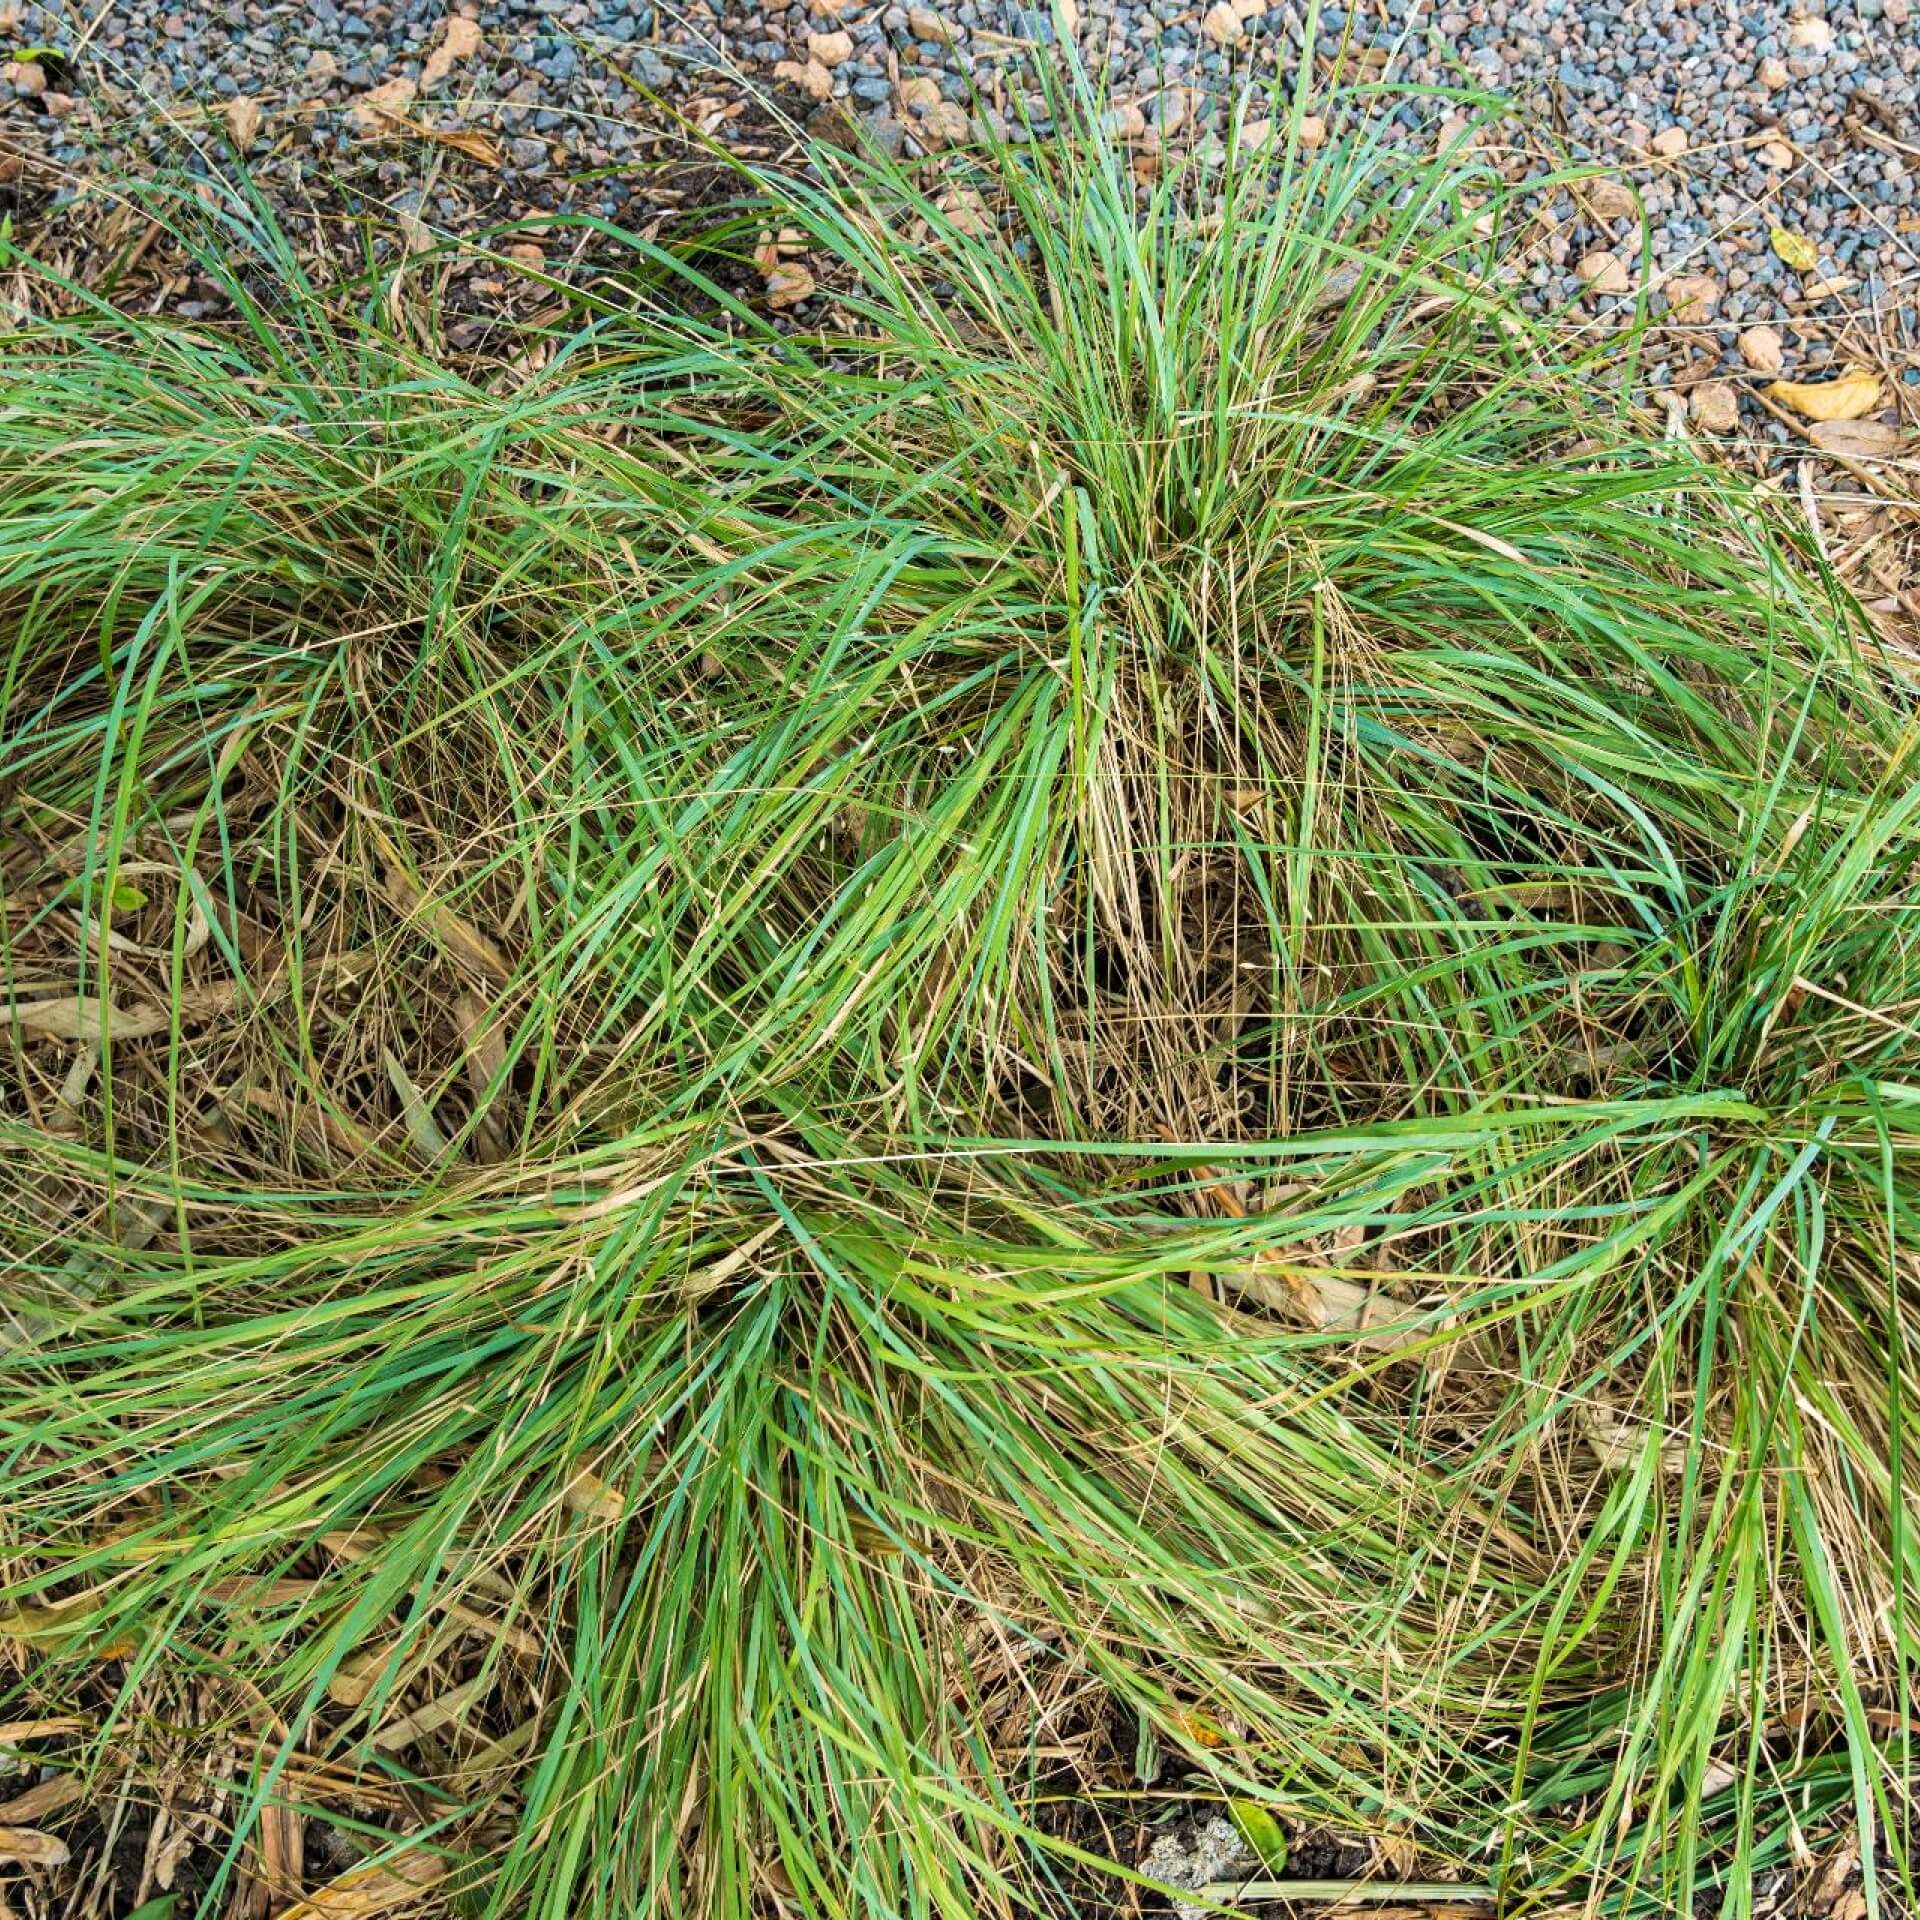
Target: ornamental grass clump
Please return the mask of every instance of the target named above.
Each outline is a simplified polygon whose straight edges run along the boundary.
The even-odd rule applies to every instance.
[[[1417,158],[1360,125],[1307,152],[1283,124],[1210,201],[1173,168],[1148,192],[1094,131],[928,167],[824,152],[680,240],[648,244],[506,364],[441,352],[419,263],[326,287],[245,209],[214,230],[231,320],[131,319],[65,289],[66,318],[21,320],[0,353],[5,934],[6,1720],[67,1717],[73,1804],[205,1808],[195,1898],[294,1901],[347,1871],[363,1901],[550,1916],[1086,1914],[1129,1901],[1156,1821],[1225,1805],[1260,1835],[1336,1830],[1372,1843],[1375,1874],[1494,1890],[1509,1911],[1754,1912],[1755,1886],[1851,1833],[1879,1903],[1907,1880],[1916,1126],[1912,683],[1763,500],[1636,416],[1508,292],[1512,191],[1465,147]],[[780,232],[819,293],[777,320],[749,297],[759,236]]]

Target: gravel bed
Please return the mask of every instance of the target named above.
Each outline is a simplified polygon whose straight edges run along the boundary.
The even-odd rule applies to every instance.
[[[908,155],[966,141],[986,118],[1018,139],[1051,135],[1032,66],[1066,30],[1113,98],[1113,118],[1147,174],[1172,144],[1214,155],[1224,112],[1266,117],[1263,90],[1292,76],[1305,52],[1305,9],[1250,0],[1066,0],[1065,11],[1019,0],[802,0],[759,8],[718,0],[314,0],[110,0],[105,10],[0,0],[0,45],[33,56],[1,67],[0,189],[55,213],[105,172],[189,150],[193,167],[225,165],[237,145],[267,192],[295,203],[323,188],[333,203],[453,231],[564,206],[626,221],[647,214],[663,155],[686,148],[674,122],[719,139],[860,124]],[[1594,326],[1630,310],[1642,284],[1640,207],[1650,223],[1655,379],[1677,387],[1831,366],[1838,349],[1920,390],[1920,27],[1915,0],[1807,0],[1733,6],[1710,0],[1488,0],[1438,10],[1409,0],[1371,0],[1319,13],[1315,74],[1487,87],[1512,97],[1516,114],[1491,139],[1508,173],[1561,156],[1606,169],[1596,188],[1535,200],[1523,295],[1535,308]],[[1445,101],[1398,108],[1410,141],[1454,137]]]

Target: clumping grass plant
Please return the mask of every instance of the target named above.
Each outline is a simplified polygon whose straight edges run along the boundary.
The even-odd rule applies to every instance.
[[[210,229],[231,320],[129,319],[73,290],[0,344],[0,654],[5,916],[5,1721],[72,1720],[51,1753],[84,1788],[50,1826],[144,1799],[200,1808],[201,1908],[290,1899],[356,1858],[358,1911],[444,1897],[470,1913],[905,1916],[1132,1911],[1150,1830],[1185,1807],[1226,1808],[1261,1837],[1330,1829],[1372,1841],[1376,1875],[1489,1889],[1509,1911],[1753,1913],[1757,1893],[1853,1836],[1874,1914],[1908,1885],[1916,1544],[1905,1468],[1920,1323],[1913,688],[1762,500],[1635,417],[1509,294],[1513,191],[1468,147],[1414,156],[1360,121],[1308,152],[1288,120],[1204,190],[1173,166],[1148,190],[1096,131],[921,166],[823,151],[683,241],[650,245],[511,362],[463,367],[437,348],[427,260],[325,287],[244,207]],[[739,292],[742,257],[777,233],[823,291],[780,323]]]

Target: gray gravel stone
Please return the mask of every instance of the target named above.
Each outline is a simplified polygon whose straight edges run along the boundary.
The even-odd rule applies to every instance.
[[[1650,221],[1654,275],[1713,275],[1723,292],[1716,326],[1695,330],[1692,354],[1733,354],[1734,320],[1791,326],[1810,277],[1848,277],[1847,298],[1877,297],[1893,339],[1915,340],[1914,288],[1920,285],[1919,171],[1904,150],[1920,144],[1920,0],[1773,0],[1701,5],[1682,0],[1458,0],[1436,16],[1408,0],[1323,8],[1318,51],[1330,59],[1371,47],[1390,81],[1458,86],[1462,77],[1509,90],[1523,112],[1563,126],[1569,155],[1638,190]],[[572,171],[647,150],[655,95],[672,107],[751,89],[803,119],[814,107],[773,76],[777,63],[804,59],[808,33],[838,29],[852,37],[856,57],[835,73],[833,91],[890,147],[909,139],[899,84],[929,78],[945,103],[1047,139],[1028,61],[1060,58],[1061,16],[1047,0],[909,0],[909,4],[689,0],[452,0],[477,28],[478,45],[434,75],[411,112],[503,141],[505,195],[549,205]],[[446,0],[115,0],[78,52],[79,110],[57,115],[19,88],[0,113],[76,172],[170,151],[182,103],[257,99],[265,127],[248,164],[268,190],[318,155],[345,178],[372,179],[394,157],[350,118],[355,95],[421,76],[446,34]],[[1259,9],[1241,0],[1241,38],[1204,30],[1197,0],[1079,0],[1077,51],[1116,104],[1115,123],[1142,128],[1141,151],[1187,143],[1206,156],[1224,133],[1222,104],[1249,88],[1292,87],[1306,22],[1299,0]],[[1598,311],[1572,264],[1601,249],[1638,263],[1638,225],[1596,223],[1563,196],[1547,243],[1515,272],[1529,303],[1589,319]],[[27,0],[15,31],[23,42],[73,50],[82,10]],[[1817,276],[1788,271],[1768,246],[1775,226],[1806,236],[1821,249]],[[1432,142],[1444,109],[1406,100],[1389,109],[1409,140]],[[1685,131],[1688,150],[1668,159],[1648,152],[1657,134]],[[223,163],[212,136],[201,140],[203,168]],[[1171,82],[1200,89],[1196,101],[1163,92]]]

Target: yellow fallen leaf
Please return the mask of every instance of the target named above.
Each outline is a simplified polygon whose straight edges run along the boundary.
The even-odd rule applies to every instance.
[[[590,1470],[583,1467],[576,1470],[562,1493],[562,1503],[571,1511],[593,1519],[616,1521],[626,1518],[628,1506],[625,1496]]]
[[[1818,266],[1819,248],[1809,239],[1790,230],[1776,226],[1771,231],[1770,239],[1773,251],[1786,264],[1801,273],[1813,271]]]
[[[1863,369],[1854,368],[1832,381],[1815,383],[1775,381],[1765,391],[1769,398],[1810,420],[1822,422],[1856,420],[1874,411],[1882,402],[1882,389],[1877,377]]]
[[[1168,1717],[1173,1729],[1197,1746],[1209,1750],[1221,1748],[1228,1743],[1229,1734],[1213,1717],[1197,1709],[1174,1708]]]

